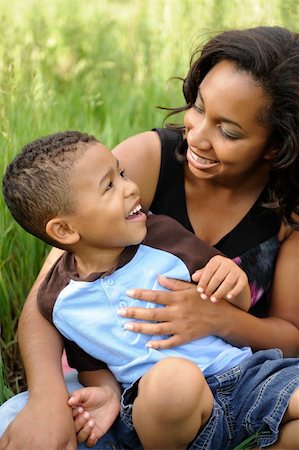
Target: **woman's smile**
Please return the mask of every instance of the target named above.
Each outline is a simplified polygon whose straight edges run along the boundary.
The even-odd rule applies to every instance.
[[[219,164],[219,161],[199,156],[188,147],[187,153],[186,156],[188,161],[194,168],[199,169],[207,170],[208,169],[214,167]]]

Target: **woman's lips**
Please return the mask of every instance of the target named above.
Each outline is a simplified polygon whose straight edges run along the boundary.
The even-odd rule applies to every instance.
[[[195,153],[189,147],[186,154],[187,159],[190,164],[194,167],[198,169],[205,170],[215,166],[219,164],[219,161],[213,160],[206,158],[201,157],[199,156]]]

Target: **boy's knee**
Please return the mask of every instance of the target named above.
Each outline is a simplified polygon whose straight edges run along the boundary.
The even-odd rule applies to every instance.
[[[284,418],[284,422],[290,421],[291,420],[295,420],[299,419],[299,388],[297,388],[292,395],[290,399],[289,405]]]
[[[164,410],[168,419],[174,414],[175,416],[188,414],[207,394],[207,390],[211,392],[200,369],[192,362],[182,358],[170,357],[160,361],[148,371],[140,381],[138,394],[139,400],[146,403],[147,407],[151,409],[154,414],[163,415]]]

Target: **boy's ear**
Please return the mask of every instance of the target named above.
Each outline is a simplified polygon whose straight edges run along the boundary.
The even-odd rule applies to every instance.
[[[46,231],[49,236],[56,241],[64,245],[69,245],[77,243],[80,239],[80,236],[76,229],[69,225],[69,223],[64,219],[60,217],[56,217],[48,221],[46,227]]]

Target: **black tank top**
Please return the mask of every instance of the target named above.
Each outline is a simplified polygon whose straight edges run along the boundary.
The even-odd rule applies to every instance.
[[[263,207],[261,203],[266,200],[267,190],[266,187],[255,203],[239,223],[214,246],[227,256],[235,260],[247,274],[252,292],[252,306],[256,305],[256,312],[260,315],[257,309],[262,309],[262,315],[265,308],[264,302],[272,280],[275,263],[279,245],[277,236],[281,223],[279,218],[273,211]],[[161,166],[156,193],[150,209],[154,214],[166,214],[176,219],[186,228],[194,233],[187,211],[184,184],[184,165],[178,162],[175,156],[175,150],[183,139],[180,131],[164,129],[154,129],[159,135],[161,142]],[[260,302],[263,297],[264,301]]]

